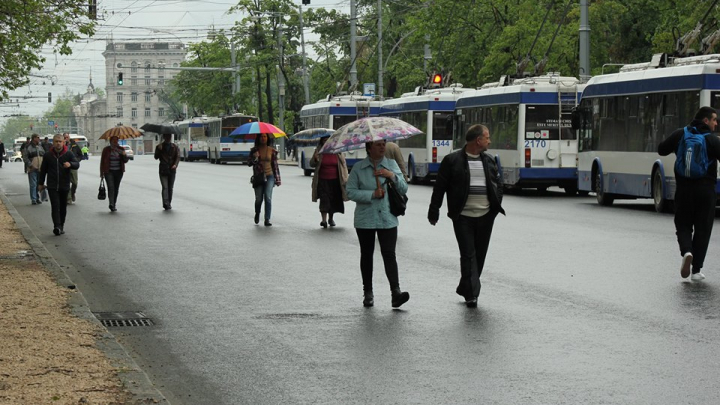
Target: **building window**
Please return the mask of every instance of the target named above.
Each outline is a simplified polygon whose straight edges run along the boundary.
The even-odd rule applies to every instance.
[[[137,77],[135,76],[131,76],[131,85],[136,86],[137,84]]]
[[[138,69],[138,67],[137,62],[133,61],[131,64],[131,73],[137,73]]]
[[[146,92],[145,95],[145,102],[151,102],[151,98],[152,94],[150,92]]]
[[[149,108],[145,108],[145,117],[150,117],[151,115],[151,109]]]
[[[121,107],[117,107],[116,112],[116,116],[119,117],[123,117],[123,108]]]
[[[151,64],[148,62],[146,62],[145,67],[145,74],[150,74],[151,68]]]
[[[164,76],[158,76],[158,85],[163,86],[164,84]]]
[[[138,100],[138,96],[137,92],[132,92],[131,95],[131,101],[133,102],[137,102]]]
[[[162,107],[158,109],[158,116],[163,117],[165,116],[165,112],[164,107],[163,109]]]
[[[116,97],[116,101],[122,103],[123,101],[123,93],[121,92],[117,92]]]
[[[131,116],[132,118],[136,118],[137,116],[137,108],[134,108],[134,106],[131,110]]]
[[[145,85],[151,85],[151,80],[150,76],[145,76]]]
[[[135,128],[139,127],[138,126],[138,124],[136,123],[132,123],[132,127]]]

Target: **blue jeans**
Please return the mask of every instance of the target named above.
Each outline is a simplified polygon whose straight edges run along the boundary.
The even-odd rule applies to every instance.
[[[274,175],[270,175],[266,177],[266,181],[264,185],[254,188],[256,197],[255,202],[255,212],[260,213],[263,200],[264,195],[265,209],[265,213],[264,217],[265,221],[270,221],[272,208],[272,194],[275,183]]]
[[[38,190],[37,192],[38,180],[39,173],[38,171],[28,172],[29,187],[30,191],[31,202],[35,202],[39,201]]]

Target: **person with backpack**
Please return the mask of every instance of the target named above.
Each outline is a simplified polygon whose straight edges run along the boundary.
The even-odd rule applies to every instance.
[[[682,257],[681,268],[681,278],[687,278],[692,273],[691,280],[696,281],[704,280],[705,276],[701,271],[707,251],[715,218],[717,171],[717,161],[720,157],[720,138],[713,133],[717,125],[717,113],[712,107],[701,107],[696,114],[694,120],[686,127],[677,130],[658,145],[658,152],[662,157],[676,153],[676,161],[674,169],[676,183],[674,220],[677,238]]]

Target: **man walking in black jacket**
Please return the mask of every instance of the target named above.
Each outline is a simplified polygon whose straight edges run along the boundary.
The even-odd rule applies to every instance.
[[[53,147],[51,151],[45,155],[40,169],[40,173],[38,183],[38,188],[41,192],[45,187],[45,180],[47,176],[47,189],[49,193],[52,211],[52,217],[54,226],[53,233],[56,235],[64,234],[64,225],[66,216],[67,198],[70,188],[71,170],[75,170],[79,169],[79,163],[74,153],[66,146],[62,135],[58,134],[53,137]]]
[[[682,257],[681,272],[681,278],[687,278],[690,274],[692,265],[692,280],[698,281],[706,278],[701,271],[707,251],[715,217],[717,170],[717,161],[720,157],[720,139],[713,133],[717,124],[717,113],[713,108],[703,107],[698,110],[694,119],[687,128],[690,134],[704,135],[708,161],[709,165],[705,174],[696,178],[687,177],[687,173],[679,173],[676,163],[675,170],[676,189],[674,202],[675,206],[675,223],[677,239]],[[666,156],[672,153],[678,154],[678,148],[685,137],[685,128],[680,128],[659,144],[658,153],[662,156]],[[685,158],[685,152],[681,152],[675,159],[680,160]]]
[[[453,225],[460,252],[461,270],[461,278],[455,293],[464,297],[468,308],[476,307],[481,287],[480,278],[486,257],[495,218],[499,213],[506,214],[501,205],[503,196],[502,184],[494,158],[486,152],[491,142],[488,128],[483,125],[477,124],[470,127],[466,134],[466,145],[462,149],[449,154],[442,160],[432,195],[428,215],[429,224],[435,225],[439,219],[439,213],[445,193],[447,195],[448,215],[453,221]]]

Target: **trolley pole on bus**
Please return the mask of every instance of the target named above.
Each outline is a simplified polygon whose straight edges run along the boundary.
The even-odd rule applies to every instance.
[[[590,65],[590,36],[589,13],[589,0],[580,0],[580,16],[579,39],[579,63],[580,67],[579,78],[584,83],[588,81],[591,76]]]
[[[384,100],[383,94],[384,90],[383,85],[383,69],[382,58],[383,58],[382,49],[382,0],[378,0],[378,64],[378,90],[376,95],[378,96],[380,101]]]

